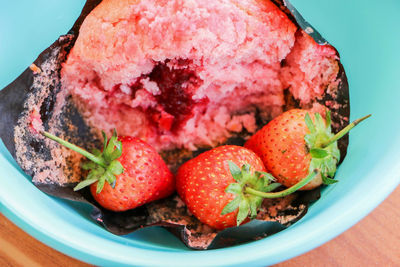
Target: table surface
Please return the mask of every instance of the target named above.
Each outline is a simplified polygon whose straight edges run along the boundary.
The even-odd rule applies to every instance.
[[[400,266],[400,185],[382,204],[364,219],[349,230],[333,240],[303,255],[277,265],[278,267],[301,266]],[[29,266],[33,267],[38,266],[90,266],[65,255],[41,243],[24,232],[3,216],[0,213],[0,266]]]

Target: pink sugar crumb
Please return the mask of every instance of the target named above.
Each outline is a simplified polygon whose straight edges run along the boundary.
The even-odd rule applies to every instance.
[[[329,85],[335,81],[339,68],[337,61],[337,57],[335,49],[329,45],[318,45],[311,37],[301,30],[296,35],[296,41],[294,47],[285,60],[286,66],[282,68],[282,79],[284,86],[290,88],[290,92],[298,99],[305,103],[309,102],[316,97],[322,96]]]
[[[39,113],[35,108],[31,113],[30,118],[30,130],[35,134],[40,134],[43,130],[44,132],[43,123],[41,117]]]
[[[214,146],[243,131],[254,133],[257,129],[256,114],[265,120],[282,113],[282,107],[285,103],[283,91],[288,87],[297,100],[308,103],[322,94],[334,75],[336,64],[334,50],[326,46],[319,46],[306,35],[299,31],[283,12],[270,1],[240,0],[217,1],[213,0],[171,0],[167,1],[153,0],[104,0],[87,17],[81,27],[79,36],[61,71],[63,87],[71,93],[90,125],[110,132],[114,127],[122,135],[136,136],[150,143],[159,151],[181,148],[192,150],[205,146]],[[282,68],[283,59],[287,64]]]
[[[239,133],[240,132],[244,129],[251,133],[255,132],[257,128],[255,119],[253,115],[251,114],[244,114],[246,115],[234,116],[233,116],[231,120],[226,124],[226,129],[230,131]]]

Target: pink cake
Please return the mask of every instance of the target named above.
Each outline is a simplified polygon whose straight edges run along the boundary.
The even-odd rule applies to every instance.
[[[62,82],[64,87],[69,90],[90,125],[110,132],[114,128],[122,135],[136,136],[148,142],[159,151],[178,149],[195,150],[200,147],[214,146],[241,132],[254,133],[258,127],[255,119],[261,118],[264,122],[280,114],[285,104],[284,93],[286,89],[300,102],[305,105],[322,95],[335,80],[339,69],[335,52],[331,46],[320,46],[310,37],[296,27],[285,14],[269,1],[249,0],[105,0],[87,16],[81,28],[79,36],[62,69]]]

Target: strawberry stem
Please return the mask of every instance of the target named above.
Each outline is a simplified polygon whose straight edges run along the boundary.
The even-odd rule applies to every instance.
[[[268,193],[256,190],[250,187],[246,187],[245,190],[246,193],[250,194],[264,198],[278,198],[286,196],[291,194],[304,186],[314,179],[315,177],[319,172],[318,170],[315,170],[312,172],[306,177],[294,185],[282,191],[278,192],[268,192]]]
[[[340,131],[330,139],[324,143],[320,144],[321,148],[324,148],[330,145],[338,140],[348,133],[348,132],[361,122],[366,119],[372,116],[371,115],[370,113],[369,115],[367,115],[354,121],[348,125]]]
[[[41,134],[50,139],[84,156],[88,159],[101,166],[107,169],[107,165],[102,157],[98,157],[87,151],[75,145],[56,136],[51,134],[51,133],[44,131],[42,131]]]

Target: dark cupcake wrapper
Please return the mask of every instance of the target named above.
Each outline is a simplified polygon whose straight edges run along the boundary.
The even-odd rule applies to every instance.
[[[0,136],[3,142],[14,158],[28,175],[32,177],[40,172],[53,171],[49,166],[41,163],[52,162],[54,157],[54,150],[61,149],[57,146],[51,147],[48,142],[31,131],[29,125],[29,117],[34,109],[38,110],[45,129],[55,131],[81,146],[96,145],[90,127],[88,127],[72,102],[68,100],[61,107],[57,107],[57,99],[61,92],[60,77],[61,65],[65,60],[79,33],[79,29],[84,19],[101,1],[97,0],[88,0],[83,9],[81,14],[67,35],[62,36],[49,47],[41,53],[34,63],[40,72],[35,68],[28,68],[15,80],[0,92]],[[256,220],[241,226],[219,231],[214,230],[204,225],[191,215],[176,195],[143,206],[129,211],[117,213],[104,209],[95,202],[88,189],[76,192],[72,189],[75,183],[61,185],[47,180],[33,181],[37,188],[50,195],[90,205],[91,209],[90,216],[107,230],[118,235],[124,235],[145,227],[161,226],[173,233],[189,247],[195,249],[209,249],[225,247],[265,237],[281,231],[298,220],[305,215],[311,202],[319,198],[319,189],[306,192],[299,192],[282,199],[264,201],[263,206]],[[346,75],[342,66],[339,61],[340,70],[338,76],[339,84],[337,90],[332,93],[327,92],[318,102],[328,107],[332,111],[333,129],[338,131],[347,125],[350,111],[348,85]],[[272,0],[298,26],[311,36],[319,45],[329,45],[323,37],[303,19],[296,9],[288,1]],[[348,141],[347,137],[338,141],[343,160],[346,152]],[[288,108],[301,107],[295,100],[291,98]],[[54,168],[66,169],[56,163]],[[62,110],[56,112],[57,108]]]

